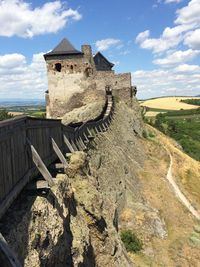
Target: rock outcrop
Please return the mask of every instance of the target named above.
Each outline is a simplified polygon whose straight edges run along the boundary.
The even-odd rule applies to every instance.
[[[1,230],[10,246],[16,253],[24,266],[54,266],[58,267],[71,266],[81,267],[86,266],[91,267],[95,266],[124,267],[134,266],[128,256],[120,237],[120,222],[119,218],[129,204],[139,200],[145,205],[144,201],[140,196],[140,184],[137,178],[137,170],[141,168],[145,157],[141,140],[143,127],[137,102],[134,102],[134,109],[130,109],[123,103],[116,104],[116,114],[110,129],[105,133],[99,136],[90,144],[90,148],[87,154],[83,152],[77,152],[71,155],[68,166],[63,174],[58,174],[55,180],[56,184],[47,192],[38,192],[34,196],[25,190],[9,210],[2,221]],[[158,235],[164,235],[161,221],[157,219],[155,210],[150,210],[155,216],[155,221],[159,229]]]

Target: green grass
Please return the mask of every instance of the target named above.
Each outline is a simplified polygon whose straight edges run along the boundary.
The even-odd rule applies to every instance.
[[[167,112],[172,110],[169,109],[165,109],[153,108],[147,107],[147,111],[151,111],[160,112]]]
[[[162,114],[158,114],[154,120],[150,120],[146,119],[148,123],[149,123],[164,133],[168,135],[177,141],[182,147],[185,152],[189,155],[195,159],[200,161],[200,108],[194,110],[184,110],[169,112]]]

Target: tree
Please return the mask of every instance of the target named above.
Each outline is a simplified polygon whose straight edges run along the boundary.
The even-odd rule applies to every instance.
[[[0,110],[0,121],[1,121],[12,118],[14,116],[10,114],[9,115],[8,111],[4,110],[6,109],[1,109],[3,110]]]

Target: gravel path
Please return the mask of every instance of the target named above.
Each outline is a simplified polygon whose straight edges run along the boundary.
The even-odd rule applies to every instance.
[[[198,211],[193,207],[189,201],[184,195],[181,191],[178,186],[175,182],[173,178],[172,171],[173,162],[173,158],[170,152],[165,148],[167,151],[169,155],[170,159],[170,163],[169,168],[167,173],[166,178],[170,183],[173,188],[174,191],[176,195],[185,206],[196,218],[196,219],[200,220],[200,215]]]

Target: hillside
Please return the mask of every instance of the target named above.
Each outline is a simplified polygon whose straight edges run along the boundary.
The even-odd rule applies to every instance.
[[[142,189],[140,193],[147,202],[149,206],[157,210],[162,222],[165,222],[166,235],[161,238],[150,232],[154,229],[148,228],[153,219],[156,226],[156,221],[152,215],[151,220],[147,219],[147,209],[140,207],[141,211],[135,214],[130,208],[126,211],[123,218],[126,224],[134,224],[134,227],[141,235],[145,241],[145,248],[142,254],[131,254],[132,258],[137,266],[170,266],[168,267],[180,266],[184,267],[193,266],[198,267],[200,259],[199,255],[200,241],[200,226],[199,222],[184,205],[177,196],[173,188],[167,179],[170,163],[169,152],[173,157],[172,172],[172,176],[180,190],[184,194],[187,199],[198,212],[200,215],[200,202],[199,198],[200,190],[200,179],[199,175],[200,169],[200,163],[194,160],[179,150],[175,141],[164,135],[150,126],[146,126],[149,134],[147,138],[144,142],[145,152],[147,158],[144,163],[144,168],[139,171],[139,180],[142,185]]]
[[[200,137],[200,109],[197,105],[197,109],[184,110],[174,111],[169,111],[161,114],[157,114],[155,118],[150,117],[145,114],[145,121],[147,122],[167,135],[171,137],[177,141],[180,146],[185,152],[196,160],[200,160],[200,141],[199,143]]]

